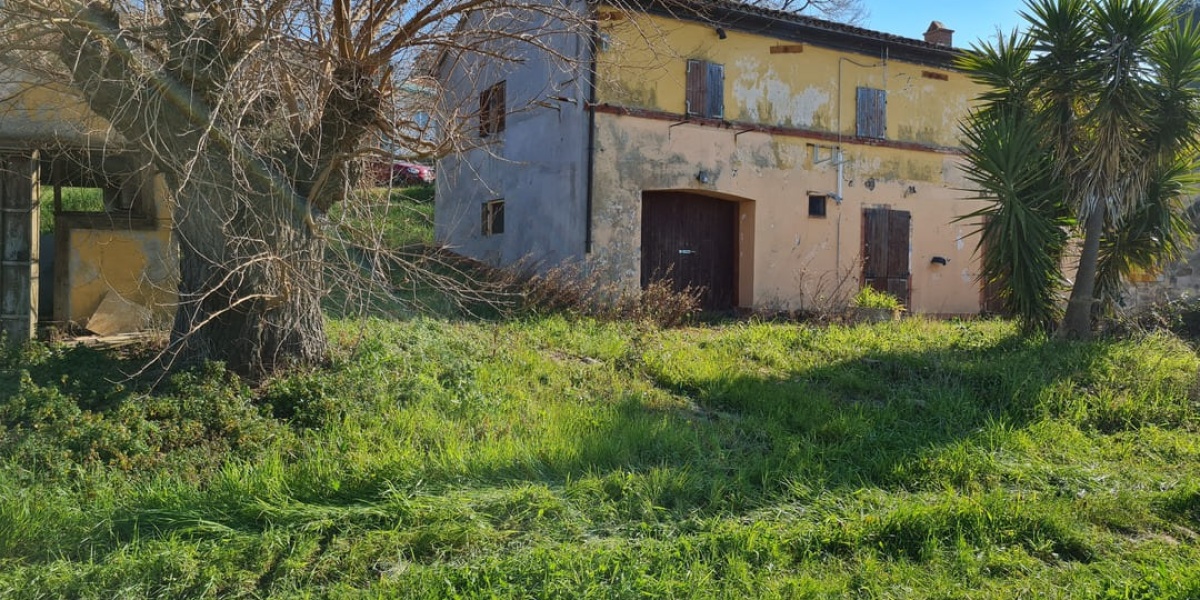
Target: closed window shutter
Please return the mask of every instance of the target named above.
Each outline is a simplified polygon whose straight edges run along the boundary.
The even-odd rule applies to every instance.
[[[724,70],[722,64],[708,63],[707,68],[708,89],[707,116],[717,118],[723,118],[724,114],[723,93]]]
[[[504,131],[506,124],[506,82],[500,82],[494,86],[495,91],[492,99],[493,105],[493,114],[492,121],[494,125],[494,131],[497,133]]]
[[[708,72],[703,61],[691,59],[687,61],[686,96],[686,115],[694,115],[703,116],[707,106]]]
[[[881,139],[886,138],[886,90],[861,87],[857,89],[857,135],[861,137]]]

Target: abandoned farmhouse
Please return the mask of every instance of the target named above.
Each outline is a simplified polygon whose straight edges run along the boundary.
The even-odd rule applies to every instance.
[[[467,55],[441,65],[447,100],[465,105],[478,97],[478,146],[440,161],[435,236],[460,253],[498,265],[530,260],[542,266],[574,261],[632,287],[668,272],[678,285],[703,286],[707,308],[818,309],[867,285],[896,294],[914,312],[947,315],[979,313],[983,302],[972,223],[957,220],[980,207],[960,172],[959,119],[967,114],[978,88],[954,68],[952,32],[934,21],[922,41],[796,15],[721,0],[682,4],[647,3],[640,12],[598,8],[594,29],[556,38],[556,52],[506,64]],[[566,66],[549,54],[573,57]]]

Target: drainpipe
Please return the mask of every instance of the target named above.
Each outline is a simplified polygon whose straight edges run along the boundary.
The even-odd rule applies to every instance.
[[[597,92],[596,85],[597,57],[599,46],[598,17],[597,3],[591,10],[591,17],[588,32],[588,50],[590,54],[588,61],[587,86],[587,98],[585,108],[587,112],[587,130],[585,178],[585,233],[584,256],[591,255],[593,243],[592,233],[593,215],[595,147],[595,121]]]
[[[842,205],[844,197],[843,192],[844,170],[844,154],[840,146],[834,152],[834,160],[836,161],[837,173],[836,200],[838,212],[835,236],[835,274],[840,272],[841,265],[840,261],[841,239]]]

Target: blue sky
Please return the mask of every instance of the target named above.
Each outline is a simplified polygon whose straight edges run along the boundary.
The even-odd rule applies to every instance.
[[[920,39],[932,20],[941,21],[946,27],[954,30],[954,46],[968,48],[971,42],[983,38],[994,38],[997,25],[1006,33],[1014,28],[1023,26],[1023,21],[1017,13],[1025,6],[1021,0],[862,0],[870,13],[868,20],[860,25],[867,28],[912,38]]]

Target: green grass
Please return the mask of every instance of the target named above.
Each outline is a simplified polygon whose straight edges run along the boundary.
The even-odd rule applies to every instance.
[[[434,187],[430,185],[417,185],[400,188],[375,188],[360,190],[354,201],[338,206],[331,215],[331,219],[340,226],[343,236],[358,243],[395,249],[413,246],[427,246],[433,244],[433,201]]]
[[[492,318],[511,309],[516,302],[510,287],[494,278],[495,274],[435,246],[433,227],[433,197],[435,189],[433,185],[417,185],[403,188],[373,188],[361,190],[354,200],[334,208],[329,215],[336,234],[330,237],[327,279],[340,284],[323,301],[326,313],[337,318],[354,318],[368,316],[391,318],[434,314],[449,318]]]
[[[62,205],[64,211],[95,212],[100,212],[104,211],[103,191],[99,188],[63,187],[62,192]],[[54,211],[54,195],[53,186],[42,186],[39,200],[40,212],[40,229],[42,233],[49,233],[54,231],[55,218]]]
[[[111,381],[142,358],[40,346],[0,360],[0,597],[9,598],[821,598],[1195,598],[1200,596],[1200,439],[1197,435],[1197,356],[1186,344],[1166,335],[1082,343],[1022,339],[1005,322],[932,322],[916,319],[871,326],[817,328],[792,324],[738,323],[674,330],[548,317],[498,323],[453,323],[439,320],[332,322],[335,360],[325,371],[295,373],[250,390],[217,367],[173,377],[151,395],[140,381]]]

